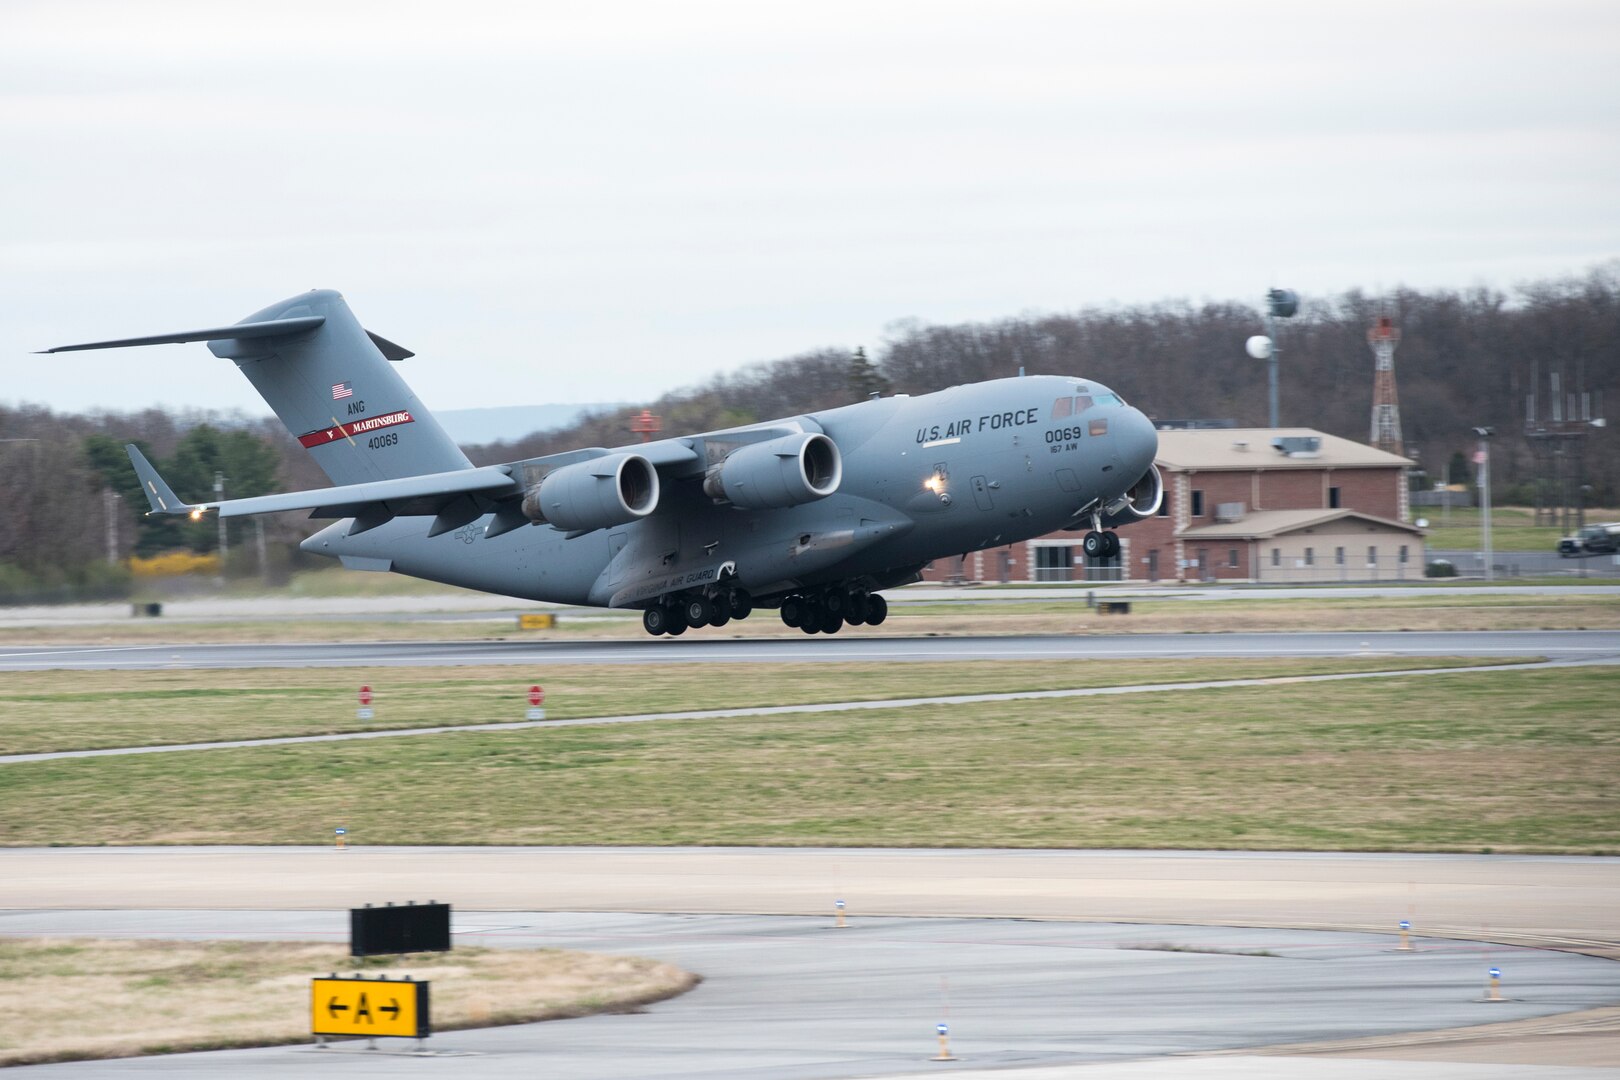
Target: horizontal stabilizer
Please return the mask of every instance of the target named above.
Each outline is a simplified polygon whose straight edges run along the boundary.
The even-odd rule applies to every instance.
[[[62,346],[41,350],[42,354],[202,341],[215,341],[237,339],[254,339],[289,336],[314,330],[325,322],[325,315],[301,317],[244,323],[224,327]],[[405,352],[397,346],[391,346],[395,350]]]
[[[152,513],[186,513],[192,508],[177,497],[135,444],[126,444],[126,451],[134,467],[142,487],[148,498]]]
[[[190,514],[197,517],[206,512],[217,512],[222,518],[310,509],[314,518],[358,517],[359,531],[381,524],[396,516],[441,515],[454,504],[453,514],[464,514],[475,497],[493,502],[521,494],[521,487],[511,476],[508,467],[491,466],[217,502],[187,503],[179,499],[133,444],[126,448],[155,514]]]

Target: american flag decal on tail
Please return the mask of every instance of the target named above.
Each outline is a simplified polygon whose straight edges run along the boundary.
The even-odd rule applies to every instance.
[[[352,385],[347,382],[332,385],[332,398],[336,400],[351,397],[353,393]]]

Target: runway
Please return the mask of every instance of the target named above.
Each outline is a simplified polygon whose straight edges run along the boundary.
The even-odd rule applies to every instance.
[[[127,646],[25,646],[0,649],[0,670],[98,669],[115,670],[310,667],[685,663],[776,663],[821,660],[882,663],[981,659],[1002,660],[1355,656],[1359,655],[1513,657],[1538,655],[1563,660],[1620,660],[1620,630],[1439,632],[1265,632],[1255,633],[911,637],[864,636],[855,628],[836,636],[762,639],[647,638],[590,641],[184,644]]]
[[[304,849],[162,848],[0,850],[9,910],[0,915],[0,933],[342,939],[349,905],[433,897],[454,902],[459,942],[557,946],[658,957],[705,976],[698,990],[639,1014],[435,1036],[432,1044],[478,1055],[443,1059],[380,1058],[353,1051],[326,1061],[296,1047],[35,1067],[42,1077],[96,1078],[151,1074],[230,1078],[339,1069],[352,1076],[556,1077],[755,1076],[818,1078],[907,1075],[926,1071],[1044,1066],[1043,1078],[1372,1076],[1595,1079],[1607,1070],[1510,1068],[1525,1037],[1483,1042],[1493,1064],[1457,1070],[1372,1059],[1429,1042],[1421,1031],[1522,1019],[1597,1007],[1620,1003],[1620,964],[1547,948],[1616,953],[1614,911],[1620,909],[1620,858],[1149,852],[535,848]],[[1284,1057],[1167,1058],[1269,1044],[1332,1041],[1373,1034],[1382,1042],[1354,1063]],[[960,1065],[931,1064],[934,1023],[949,1020]],[[1484,968],[1500,966],[1512,1003],[1481,1004]],[[1410,955],[1395,952],[1394,921],[1412,919],[1421,949]],[[833,928],[833,899],[846,899],[850,928]],[[1452,1039],[1439,1051],[1470,1060]],[[1594,1016],[1614,1030],[1613,1010]]]

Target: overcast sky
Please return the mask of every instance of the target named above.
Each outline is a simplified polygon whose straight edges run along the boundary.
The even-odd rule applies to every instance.
[[[341,289],[365,326],[418,352],[402,372],[432,408],[644,399],[724,370],[825,346],[879,348],[896,319],[951,322],[1175,298],[1256,300],[1273,283],[1318,296],[1350,288],[1498,286],[1581,271],[1620,254],[1620,3],[1588,2],[1047,3],[1021,2],[455,3],[3,0],[0,32],[0,398],[74,410],[156,404],[266,411],[243,378],[199,344],[47,357],[27,354],[55,344],[220,325],[314,286]]]

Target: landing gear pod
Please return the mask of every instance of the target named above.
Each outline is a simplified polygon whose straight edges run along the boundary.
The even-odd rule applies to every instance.
[[[704,490],[710,497],[746,509],[779,509],[818,500],[832,494],[838,489],[842,474],[841,455],[835,443],[823,433],[799,433],[767,442],[744,446],[733,452],[704,479]]]
[[[636,454],[611,454],[560,468],[550,473],[525,496],[521,511],[530,521],[549,524],[569,532],[588,531],[626,523],[650,515],[656,508],[661,494],[657,471],[646,458]]]

